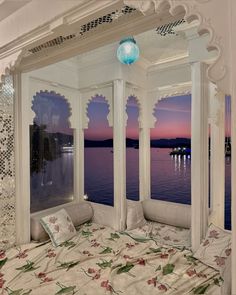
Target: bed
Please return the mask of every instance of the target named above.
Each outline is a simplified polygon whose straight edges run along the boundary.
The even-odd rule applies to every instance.
[[[101,294],[127,294],[131,295],[142,294],[221,294],[221,288],[222,280],[218,271],[206,265],[194,258],[189,248],[190,234],[189,230],[154,222],[150,222],[137,229],[123,232],[117,232],[108,227],[89,222],[77,227],[77,235],[55,249],[49,241],[42,243],[32,243],[0,252],[0,294],[6,295],[49,294],[47,295],[72,294],[88,295]]]

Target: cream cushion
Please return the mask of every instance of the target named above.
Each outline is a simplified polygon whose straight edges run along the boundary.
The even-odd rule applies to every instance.
[[[146,223],[146,221],[144,217],[143,210],[141,202],[137,201],[132,201],[128,200],[127,203],[127,218],[126,222],[127,230],[131,230],[136,228],[144,226]]]
[[[212,223],[209,227],[205,238],[196,252],[195,251],[194,257],[201,261],[205,264],[214,268],[215,269],[219,270],[221,274],[223,274],[227,266],[230,262],[231,258],[231,234],[227,231],[224,230],[218,227],[213,224]]]
[[[66,209],[62,209],[57,212],[53,213],[42,218],[41,218],[40,222],[45,230],[48,234],[51,240],[53,246],[56,247],[60,245],[64,242],[70,239],[76,235],[76,230],[70,217],[68,214],[65,210]]]
[[[163,201],[157,200],[146,200],[142,202],[144,216],[148,220],[159,222],[165,224],[176,226],[178,227],[189,228],[191,227],[191,206],[189,205]]]
[[[62,205],[48,209],[38,212],[31,214],[31,238],[36,241],[44,241],[50,238],[42,226],[40,222],[40,219],[46,216],[56,212],[61,209],[64,208],[70,217],[75,227],[87,221],[91,220],[93,216],[93,211],[92,207],[90,203],[81,201],[82,202],[73,202]]]

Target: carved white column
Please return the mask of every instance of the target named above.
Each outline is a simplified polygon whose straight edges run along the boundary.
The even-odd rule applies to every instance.
[[[191,63],[192,79],[192,103],[191,126],[191,226],[192,248],[194,251],[199,247],[201,240],[205,234],[208,223],[208,150],[208,85],[206,77],[206,64],[199,62]]]
[[[143,91],[139,94],[141,94],[140,101],[141,99],[140,114],[140,118],[139,123],[140,121],[139,138],[139,168],[140,190],[140,200],[150,199],[151,195],[151,182],[150,177],[151,179],[150,164],[150,135],[149,118],[151,114],[148,113],[148,109],[147,92]]]
[[[125,115],[125,111],[126,107],[125,102],[125,84],[124,80],[114,80],[113,95],[113,107],[114,111],[113,124],[113,140],[114,162],[114,204],[116,215],[116,226],[118,230],[125,230],[126,212],[126,138]]]
[[[234,82],[232,97],[231,98],[231,214],[232,240],[232,255],[231,253],[232,261],[231,259],[232,267],[232,295],[236,295],[236,280],[234,279],[236,276],[236,222],[236,180],[235,182],[236,176],[236,87]],[[236,74],[235,77],[236,79]]]
[[[81,201],[83,200],[84,192],[84,135],[83,116],[82,99],[81,95],[78,91],[75,96],[71,102],[72,113],[71,118],[72,125],[71,127],[73,128],[74,146],[74,201]]]
[[[15,83],[16,92],[15,97],[16,97],[14,106],[15,118],[15,155],[16,159],[15,163],[16,179],[16,243],[19,244],[26,243],[30,242],[30,139],[30,131],[29,133],[30,117],[31,99],[29,93],[29,78],[27,74],[19,74],[15,76]]]
[[[210,155],[211,165],[210,169],[211,183],[211,222],[223,228],[224,228],[225,196],[225,95],[219,91],[217,91],[217,86],[210,82],[209,104],[211,135],[211,140]]]

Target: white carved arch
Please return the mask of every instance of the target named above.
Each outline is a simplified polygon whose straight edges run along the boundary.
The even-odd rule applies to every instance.
[[[217,83],[221,90],[226,93],[229,93],[230,85],[227,65],[229,62],[227,59],[227,52],[226,48],[229,41],[224,31],[222,24],[218,21],[217,22],[219,16],[216,15],[216,11],[221,11],[219,2],[213,4],[213,0],[195,0],[191,1],[187,0],[124,0],[125,4],[138,10],[147,15],[154,12],[160,14],[163,9],[168,9],[171,15],[175,16],[181,12],[184,12],[184,19],[189,23],[197,19],[199,21],[198,32],[199,36],[208,32],[210,37],[207,46],[207,51],[217,50],[218,56],[215,61],[211,64],[207,70],[207,78],[211,81]],[[218,9],[212,7],[214,4],[218,5]]]
[[[152,113],[152,116],[150,121],[151,125],[150,128],[154,128],[156,124],[157,120],[156,116],[154,115],[156,107],[159,101],[171,97],[183,95],[187,95],[191,94],[192,83],[191,82],[187,82],[178,84],[170,85],[159,87],[155,90],[150,92],[149,95],[150,101],[151,99],[150,106],[150,112],[148,113]]]
[[[127,83],[126,82],[125,93],[125,103],[126,107],[125,116],[125,126],[127,126],[128,117],[127,110],[127,104],[130,97],[134,97],[135,100],[137,104],[139,112],[138,120],[139,126],[139,128],[142,128],[142,117],[143,111],[142,102],[143,100],[142,93],[141,89],[138,88],[131,85]]]
[[[109,126],[109,127],[113,127],[113,108],[112,97],[113,99],[112,87],[107,87],[102,89],[100,89],[97,91],[93,91],[83,92],[81,93],[82,101],[82,114],[83,118],[82,127],[83,129],[87,129],[89,123],[88,110],[89,105],[96,96],[98,96],[103,97],[108,106],[108,113],[107,118]]]
[[[73,128],[70,119],[72,115],[72,111],[70,103],[67,98],[63,95],[59,93],[54,91],[55,90],[39,90],[41,91],[37,91],[32,97],[31,112],[31,116],[33,112],[33,117],[31,122],[33,123],[34,119],[36,115],[36,114],[33,110],[33,106],[34,102],[37,97],[37,95],[44,94],[42,93],[52,94],[56,96],[60,97],[60,99],[64,101],[68,109],[68,113],[69,115],[67,119],[68,120],[67,122],[70,128]]]

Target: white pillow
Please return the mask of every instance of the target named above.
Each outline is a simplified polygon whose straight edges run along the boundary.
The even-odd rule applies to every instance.
[[[93,209],[90,203],[89,203],[85,201],[81,201],[77,202],[72,202],[61,205],[31,214],[31,238],[36,241],[45,241],[50,238],[42,226],[41,222],[40,222],[43,217],[54,214],[54,213],[59,211],[61,209],[65,209],[71,218],[72,221],[75,227],[83,223],[92,219],[93,215]]]
[[[231,235],[229,232],[222,229],[218,227],[213,224],[211,224],[208,229],[206,237],[201,244],[199,248],[194,255],[194,257],[206,264],[220,271],[221,274],[223,274],[225,270],[226,266],[231,258]]]
[[[66,209],[61,209],[61,210],[50,215],[43,217],[40,221],[45,230],[48,234],[54,247],[58,246],[62,243],[70,239],[76,235],[76,230],[74,226],[70,217],[65,210]]]
[[[143,210],[141,202],[137,201],[132,201],[128,200],[127,203],[127,219],[126,223],[127,227],[127,230],[131,230],[136,228],[144,226],[146,223],[146,221],[144,217]]]

